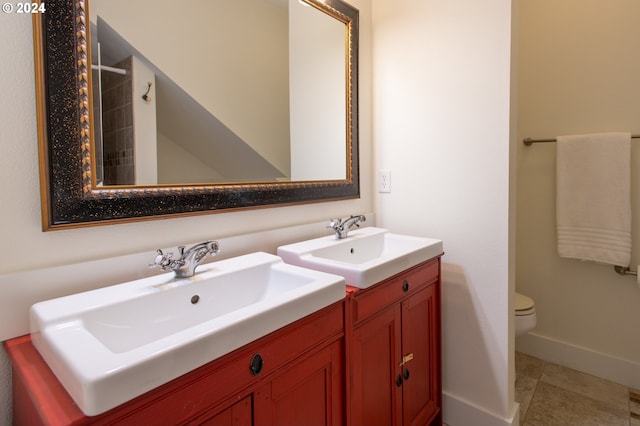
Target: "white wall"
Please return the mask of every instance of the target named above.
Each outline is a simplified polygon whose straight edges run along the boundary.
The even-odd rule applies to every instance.
[[[517,340],[517,349],[635,387],[640,387],[640,341],[637,337],[640,320],[640,291],[634,277],[616,275],[611,266],[560,258],[557,253],[555,226],[555,143],[539,144],[527,147],[518,142],[517,289],[535,300],[539,324],[532,335]],[[554,137],[558,135],[614,131],[640,132],[640,50],[637,43],[640,38],[640,2],[633,0],[612,0],[605,3],[597,0],[538,0],[522,2],[520,19],[519,70],[518,139]],[[640,142],[634,139],[632,147],[633,270],[640,262],[640,190]]]
[[[374,0],[374,116],[375,154],[374,169],[390,169],[392,193],[378,195],[376,206],[378,224],[400,232],[439,238],[444,241],[443,274],[443,329],[444,421],[451,425],[507,424],[517,420],[513,394],[513,346],[510,288],[513,284],[513,263],[510,259],[510,210],[514,209],[510,200],[511,164],[510,132],[511,0]]]
[[[3,202],[0,206],[0,232],[2,236],[1,275],[59,265],[64,265],[146,251],[153,253],[156,247],[170,247],[207,238],[218,238],[327,220],[332,217],[372,211],[373,205],[370,179],[371,173],[371,79],[370,75],[371,47],[371,6],[368,0],[350,0],[360,9],[361,23],[360,54],[360,151],[361,199],[264,209],[115,225],[42,233],[41,228],[38,156],[34,88],[32,28],[31,16],[0,13],[0,55],[3,59],[0,69],[0,91],[2,98],[0,105],[0,138],[3,153],[0,157],[0,178]],[[46,282],[31,282],[21,286],[5,282],[0,289],[0,312],[6,311],[18,300],[38,298],[42,295],[53,297],[61,290]],[[10,425],[10,374],[4,350],[0,352],[0,425]],[[91,277],[87,276],[87,288],[91,287]],[[248,252],[255,246],[247,245],[244,249]],[[13,336],[2,335],[1,341]],[[139,268],[147,268],[143,261]]]

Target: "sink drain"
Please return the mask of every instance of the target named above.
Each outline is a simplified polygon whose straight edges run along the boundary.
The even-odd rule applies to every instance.
[[[200,296],[199,295],[195,295],[191,297],[191,303],[193,304],[197,304],[199,302],[200,298]]]

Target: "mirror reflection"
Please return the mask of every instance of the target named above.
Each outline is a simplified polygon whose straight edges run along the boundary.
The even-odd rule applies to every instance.
[[[92,68],[94,174],[97,186],[124,185],[155,185],[323,180],[347,179],[347,80],[344,24],[321,11],[298,0],[195,0],[187,4],[154,0],[92,0],[90,7]]]

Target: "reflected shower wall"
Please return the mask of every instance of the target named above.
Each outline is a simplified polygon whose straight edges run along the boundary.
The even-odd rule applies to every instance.
[[[102,117],[103,171],[103,181],[105,185],[128,184],[135,184],[135,166],[133,112],[132,85],[132,58],[129,57],[115,64],[114,68],[125,70],[125,74],[109,71],[102,69],[101,81]]]

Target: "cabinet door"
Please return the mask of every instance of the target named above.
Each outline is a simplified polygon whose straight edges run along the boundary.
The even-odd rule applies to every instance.
[[[352,386],[351,405],[352,403],[351,422],[353,426],[378,426],[400,425],[402,420],[402,395],[396,388],[402,385],[400,361],[401,317],[400,306],[396,305],[383,311],[355,329],[353,333],[353,342],[351,350]]]
[[[435,284],[420,291],[402,303],[402,308],[403,404],[403,425],[425,425],[436,413],[439,400],[437,386],[439,382],[438,368],[437,320],[438,316]]]
[[[211,426],[252,426],[252,417],[251,394],[233,405],[212,417],[201,422],[193,423],[196,424]]]
[[[344,381],[343,340],[338,341],[288,367],[282,368],[284,372],[254,392],[254,426],[338,426],[344,424]]]

